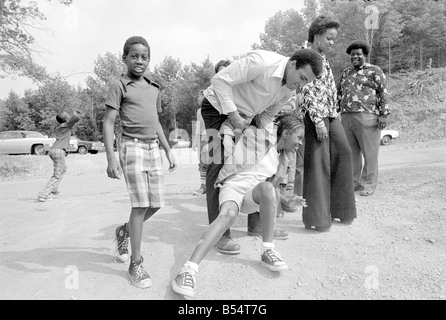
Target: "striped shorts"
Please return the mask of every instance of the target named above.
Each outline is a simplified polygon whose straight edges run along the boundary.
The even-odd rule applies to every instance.
[[[122,140],[119,153],[120,163],[126,182],[130,197],[132,208],[159,208],[165,206],[164,185],[163,164],[160,149],[158,144],[158,140],[148,143],[137,142],[129,140]]]

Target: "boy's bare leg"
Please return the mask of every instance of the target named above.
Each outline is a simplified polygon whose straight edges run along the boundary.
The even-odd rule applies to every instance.
[[[132,284],[140,288],[145,288],[149,287],[152,283],[149,275],[144,269],[143,264],[143,258],[140,253],[141,243],[142,239],[143,223],[155,213],[159,208],[132,208],[129,221],[126,225],[127,225],[130,236],[130,241],[132,253],[130,261],[129,270],[129,276]]]
[[[130,240],[132,256],[132,261],[138,261],[141,259],[140,250],[142,238],[143,224],[146,220],[150,218],[153,214],[159,210],[159,208],[132,208],[130,216],[129,222],[127,226],[130,236]]]
[[[132,256],[132,261],[140,261],[141,257],[140,256],[140,251],[142,236],[143,224],[145,215],[148,208],[132,208],[128,225],[129,227],[130,240]]]

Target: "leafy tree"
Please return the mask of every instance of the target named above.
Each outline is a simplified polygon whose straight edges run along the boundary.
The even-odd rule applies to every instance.
[[[30,111],[26,103],[25,104],[22,100],[15,92],[11,91],[8,96],[3,106],[4,110],[2,117],[4,120],[2,130],[35,130],[35,125],[30,117]]]
[[[7,120],[4,115],[6,114],[7,110],[5,106],[5,102],[4,101],[0,99],[0,131],[3,131],[7,122]]]
[[[178,86],[181,97],[179,101],[177,113],[178,127],[187,131],[190,138],[192,134],[192,125],[193,121],[197,121],[196,116],[196,112],[198,107],[197,100],[199,90],[206,89],[210,84],[210,80],[215,73],[214,66],[208,58],[200,65],[193,63],[189,66],[185,66],[182,70]]]
[[[391,8],[388,12],[383,12],[384,16],[382,20],[384,21],[379,30],[380,32],[380,40],[379,47],[382,54],[378,57],[384,70],[388,69],[387,70],[389,77],[390,77],[392,66],[396,62],[398,58],[397,54],[393,54],[392,58],[392,48],[399,43],[402,34],[401,32],[404,26],[401,20],[401,14]],[[387,63],[387,68],[385,67]]]
[[[84,138],[82,139],[97,140],[103,140],[103,129],[102,127],[105,114],[105,99],[109,88],[112,82],[118,79],[122,74],[126,72],[126,67],[121,58],[121,54],[113,54],[107,51],[103,56],[99,55],[95,61],[94,72],[95,76],[89,76],[86,81],[87,85],[87,89],[79,91],[79,97],[81,102],[85,109],[85,120],[79,124],[79,128],[84,128],[83,132]],[[115,134],[118,138],[120,134],[120,119],[118,114],[117,120],[115,122]]]
[[[265,26],[265,33],[260,33],[260,44],[253,44],[251,49],[262,49],[279,53],[286,56],[290,56],[307,40],[308,30],[305,24],[304,19],[300,13],[292,8],[284,12],[282,11],[277,12],[274,16],[268,19]]]
[[[38,90],[34,91],[29,90],[25,92],[25,95],[23,99],[30,111],[30,116],[33,120],[36,129],[49,136],[53,135],[55,129],[58,124],[55,122],[55,117],[59,112],[66,111],[69,115],[73,114],[75,110],[83,111],[80,105],[76,90],[65,80],[57,76],[56,78],[46,81]]]
[[[19,0],[0,0],[0,77],[5,77],[6,75],[15,74],[28,77],[36,82],[41,82],[49,77],[45,69],[34,62],[32,56],[38,52],[32,32],[38,28],[43,28],[39,25],[46,18],[39,9],[36,2],[31,1],[24,4]],[[70,5],[73,0],[59,0],[60,4]]]
[[[426,64],[428,59],[434,57],[445,50],[446,44],[445,45],[446,36],[446,23],[445,19],[446,13],[446,4],[442,1],[415,1],[401,0],[392,2],[396,11],[401,14],[401,20],[403,25],[401,41],[398,50],[406,54],[402,57],[401,68],[416,68],[423,69]],[[438,66],[444,64],[444,61],[439,61]]]
[[[305,24],[307,28],[309,27],[311,23],[319,14],[320,9],[320,5],[318,1],[316,0],[304,0],[304,7],[302,10],[302,15],[304,19]]]
[[[169,133],[177,127],[177,112],[181,97],[180,93],[179,82],[181,74],[181,68],[182,66],[180,60],[168,56],[157,66],[154,69],[155,76],[160,86],[161,92],[161,101],[162,111],[159,117],[160,122],[165,132],[164,132],[167,138],[169,137]]]

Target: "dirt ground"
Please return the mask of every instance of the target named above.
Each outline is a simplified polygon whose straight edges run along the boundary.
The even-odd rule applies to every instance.
[[[337,299],[410,300],[415,299],[446,300],[446,141],[434,141],[426,143],[380,147],[380,181],[376,193],[368,198],[357,195],[358,218],[349,226],[335,222],[329,234],[305,230],[302,223],[301,209],[277,221],[278,228],[287,230],[290,234],[289,240],[274,242],[288,265],[290,269],[279,274],[268,271],[260,265],[260,239],[246,235],[246,215],[240,215],[232,229],[232,236],[241,244],[242,252],[236,256],[221,255],[213,249],[201,264],[197,280],[198,289],[194,300],[312,300]],[[114,261],[114,229],[128,219],[130,207],[124,180],[107,179],[105,154],[91,155],[71,155],[67,157],[68,171],[60,187],[61,194],[57,199],[43,203],[36,202],[37,191],[45,184],[51,173],[50,158],[34,156],[40,167],[31,176],[0,182],[0,299],[57,300],[135,299],[148,300],[183,300],[171,290],[170,282],[187,259],[208,225],[204,195],[198,196],[192,194],[200,185],[195,155],[190,149],[175,150],[179,164],[177,171],[165,175],[167,205],[145,224],[141,250],[153,282],[151,287],[143,290],[132,286],[127,277],[128,265]]]

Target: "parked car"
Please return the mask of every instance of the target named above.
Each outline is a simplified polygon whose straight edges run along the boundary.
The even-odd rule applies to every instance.
[[[381,130],[381,144],[384,145],[389,145],[393,139],[395,139],[399,136],[399,132],[395,130],[388,130],[384,129],[386,130]]]
[[[171,149],[184,148],[189,148],[190,146],[190,141],[185,140],[181,139],[174,139],[170,142],[171,146]]]
[[[69,145],[67,151],[67,152],[72,153],[73,153],[77,152],[78,148],[78,139],[75,137],[70,137]]]
[[[52,146],[55,141],[55,138],[49,138],[41,133],[36,131],[16,130],[14,131],[5,131],[0,133],[0,154],[27,154],[44,155],[48,149]]]
[[[96,154],[105,150],[104,143],[103,143],[99,141],[88,141],[80,140],[76,137],[72,136],[70,140],[70,146],[68,152],[70,152],[82,154],[88,154],[86,153]]]

